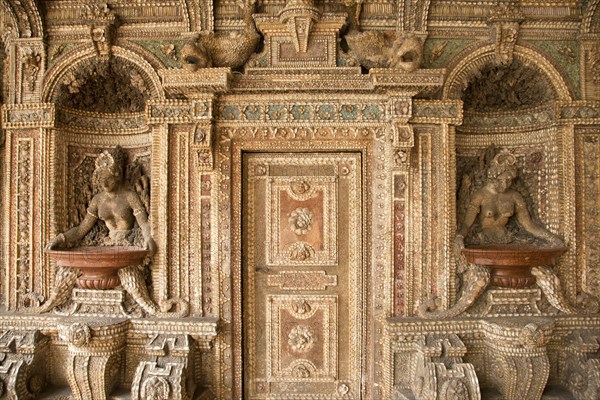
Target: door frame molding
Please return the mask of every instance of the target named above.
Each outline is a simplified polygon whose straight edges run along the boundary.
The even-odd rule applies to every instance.
[[[377,387],[382,387],[386,373],[384,342],[385,320],[390,315],[392,303],[391,288],[391,208],[391,144],[384,126],[372,126],[363,128],[355,128],[356,133],[352,139],[335,140],[335,136],[327,140],[292,140],[281,137],[265,139],[247,135],[249,128],[223,128],[229,133],[216,135],[218,139],[216,159],[219,189],[218,212],[219,233],[218,270],[214,277],[218,282],[218,292],[213,299],[219,303],[220,331],[215,344],[215,362],[219,367],[215,372],[215,387],[219,388],[218,398],[242,399],[243,393],[243,383],[242,264],[241,260],[242,240],[242,152],[278,153],[289,152],[309,153],[314,152],[361,152],[362,206],[362,306],[361,369],[363,377],[362,398],[373,398]],[[349,129],[340,125],[339,131]],[[374,291],[378,297],[374,298]]]

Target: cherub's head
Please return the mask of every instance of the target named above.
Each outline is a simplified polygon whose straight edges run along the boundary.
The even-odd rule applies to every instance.
[[[115,191],[120,185],[123,179],[123,169],[126,159],[126,155],[121,147],[119,146],[109,151],[105,150],[97,156],[95,164],[96,168],[94,172],[94,179],[104,191],[111,192]]]
[[[502,193],[508,189],[517,175],[516,157],[510,153],[508,149],[504,148],[495,156],[491,162],[487,172],[488,180],[493,184],[496,191]]]

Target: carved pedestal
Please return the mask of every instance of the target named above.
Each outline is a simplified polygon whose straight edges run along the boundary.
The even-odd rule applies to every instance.
[[[441,334],[429,334],[420,338],[416,345],[417,349],[415,374],[413,378],[412,390],[417,399],[439,400],[473,400],[480,399],[479,382],[472,364],[464,363],[462,359],[468,349],[456,334],[445,335]]]
[[[47,352],[49,340],[37,330],[32,331],[6,331],[0,337],[0,398],[19,399],[34,399],[42,390],[46,382],[44,359]]]
[[[101,290],[79,289],[75,288],[72,293],[72,300],[73,302],[72,309],[67,312],[72,315],[93,316],[99,316],[122,317],[129,316],[125,308],[125,290],[121,289],[107,290]]]
[[[59,337],[68,343],[67,375],[73,398],[77,400],[106,400],[118,378],[118,373],[121,368],[123,353],[126,343],[125,339],[131,321],[124,319],[89,319],[79,318],[77,323],[73,320],[64,320],[59,325]]]
[[[194,359],[195,347],[194,340],[187,335],[161,335],[154,335],[146,346],[146,353],[152,356],[152,360],[142,362],[138,365],[132,385],[131,398],[136,400],[155,399],[171,399],[176,400],[191,399],[196,388]]]
[[[505,319],[502,323],[484,322],[482,326],[490,364],[496,368],[490,376],[493,383],[500,391],[506,400],[533,400],[540,399],[547,382],[550,370],[549,361],[547,353],[546,344],[552,334],[553,326],[552,320],[540,319],[534,323],[516,319]]]

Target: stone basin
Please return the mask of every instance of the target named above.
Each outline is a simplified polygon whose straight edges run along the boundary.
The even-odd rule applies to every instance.
[[[505,245],[503,246],[493,245],[465,247],[462,251],[467,261],[470,263],[486,266],[490,268],[491,280],[491,285],[508,288],[525,288],[535,284],[535,278],[531,273],[531,267],[546,265],[547,266],[554,265],[559,257],[568,249],[564,248],[539,248],[520,246],[515,246]]]
[[[113,246],[111,247],[79,247],[67,249],[46,250],[46,252],[59,266],[75,268],[79,269],[81,273],[76,282],[78,287],[86,289],[90,289],[105,290],[114,288],[120,284],[118,273],[119,269],[129,266],[141,264],[146,256],[150,254],[149,250],[136,247]]]

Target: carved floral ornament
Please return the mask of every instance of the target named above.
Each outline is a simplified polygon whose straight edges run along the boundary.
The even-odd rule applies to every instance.
[[[80,347],[89,344],[92,336],[91,333],[90,328],[88,325],[80,323],[74,323],[68,327],[64,333],[64,338],[70,343],[77,347]]]
[[[316,341],[315,336],[311,329],[304,325],[298,325],[291,330],[288,336],[288,343],[293,351],[300,353],[305,353],[309,351],[312,347]]]
[[[295,378],[305,379],[310,377],[311,375],[309,368],[302,364],[295,367],[292,372],[292,376]]]
[[[303,235],[307,233],[312,227],[313,215],[312,211],[308,208],[302,207],[298,207],[290,213],[288,221],[293,232],[297,235]]]

